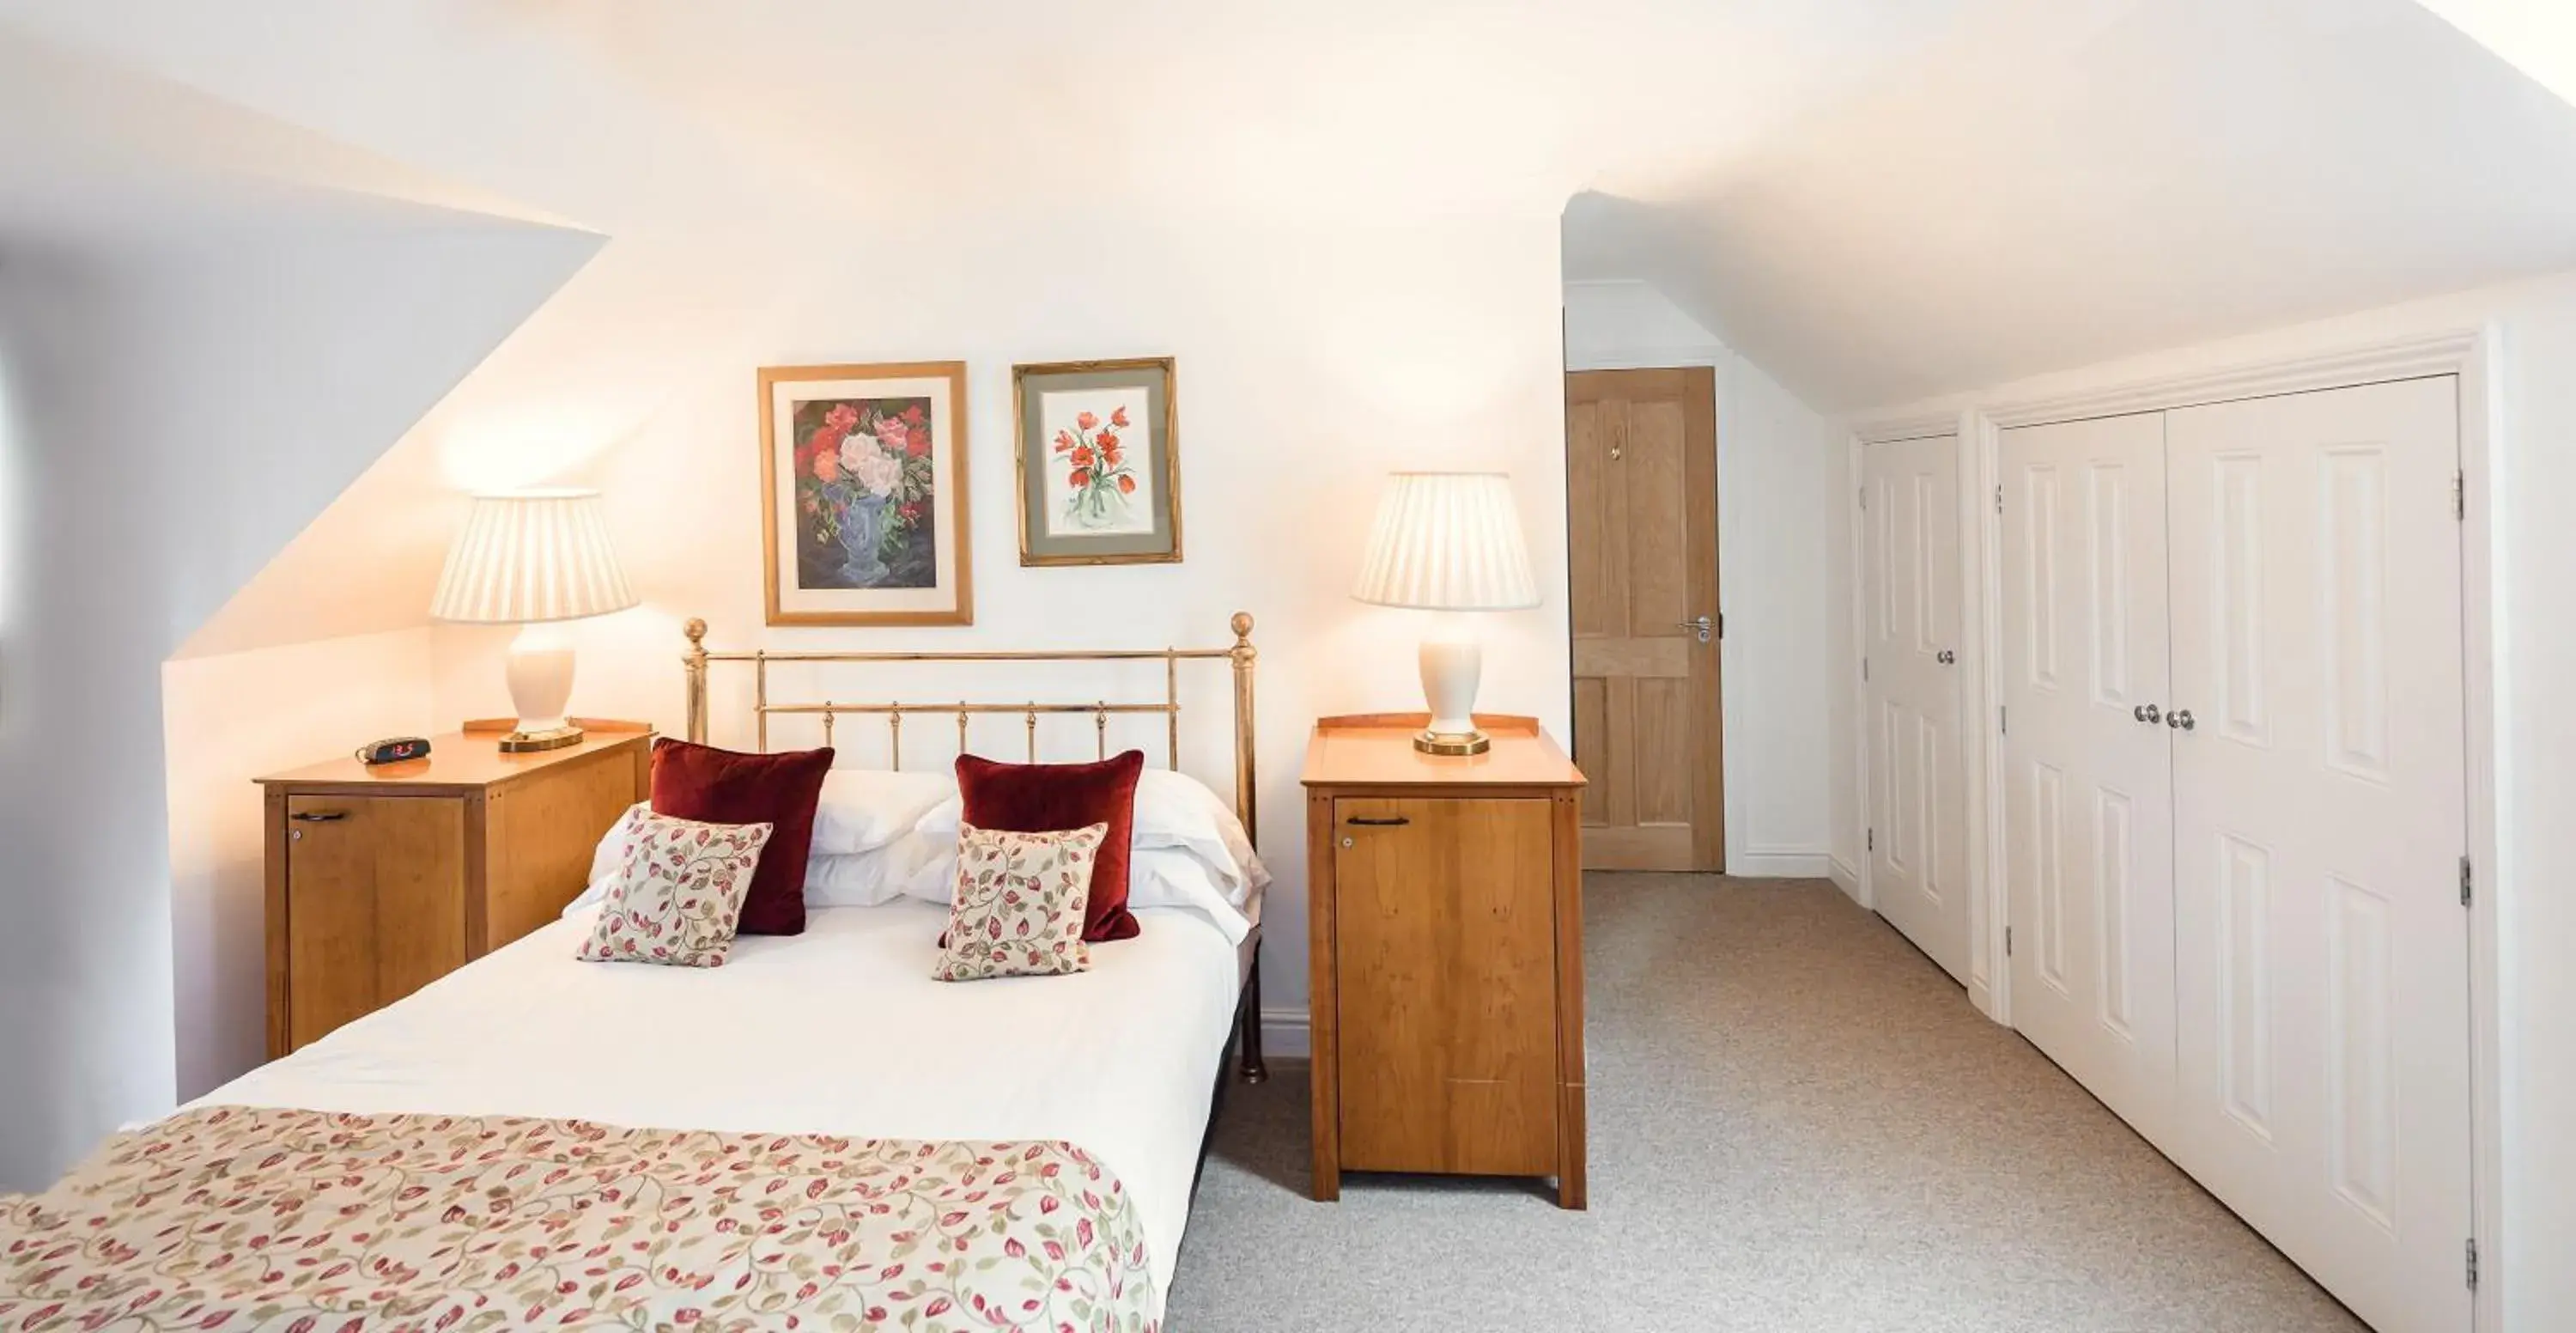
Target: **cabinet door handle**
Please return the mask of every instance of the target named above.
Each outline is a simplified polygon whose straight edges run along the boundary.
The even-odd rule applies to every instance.
[[[301,822],[314,823],[335,822],[347,818],[347,812],[342,810],[318,810],[293,813],[290,818]]]
[[[1409,825],[1410,820],[1406,816],[1383,817],[1352,816],[1345,821],[1350,825],[1369,827],[1393,827]]]

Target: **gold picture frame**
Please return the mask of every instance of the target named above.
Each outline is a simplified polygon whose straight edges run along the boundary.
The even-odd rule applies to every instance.
[[[776,626],[894,626],[969,625],[973,621],[965,365],[963,361],[761,367],[758,376],[766,624]]]
[[[1152,357],[1013,365],[1014,471],[1022,567],[1179,563],[1183,558],[1175,358]]]

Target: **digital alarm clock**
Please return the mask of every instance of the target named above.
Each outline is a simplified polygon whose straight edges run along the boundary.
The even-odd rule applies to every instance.
[[[421,737],[398,737],[379,740],[359,748],[355,753],[360,762],[371,766],[423,758],[431,753],[430,741]]]

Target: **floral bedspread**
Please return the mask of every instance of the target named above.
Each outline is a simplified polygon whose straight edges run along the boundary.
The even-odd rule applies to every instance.
[[[114,1139],[43,1195],[0,1197],[0,1330],[447,1330],[595,1326],[706,1330],[1153,1330],[1158,1323],[1144,1237],[1132,1202],[1107,1168],[1071,1144],[880,1140],[614,1128],[578,1121],[216,1107],[187,1112]]]

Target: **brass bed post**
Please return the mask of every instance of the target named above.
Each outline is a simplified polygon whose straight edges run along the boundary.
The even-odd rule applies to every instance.
[[[1235,692],[1235,788],[1236,812],[1248,839],[1258,846],[1255,773],[1254,670],[1257,654],[1249,639],[1254,622],[1250,613],[1237,612],[1230,622],[1237,641],[1227,654],[1232,664]]]
[[[1250,613],[1236,612],[1229,622],[1237,641],[1228,652],[1234,679],[1236,813],[1248,840],[1258,847],[1258,836],[1254,674],[1257,652],[1249,640],[1254,621]],[[1267,1075],[1263,1046],[1259,950],[1257,933],[1238,1004],[1237,1039],[1240,1076],[1248,1083],[1265,1083]]]
[[[708,703],[707,692],[707,669],[709,654],[702,643],[708,627],[704,619],[692,618],[685,623],[684,632],[691,646],[683,658],[686,675],[686,740],[698,744],[706,744]]]

